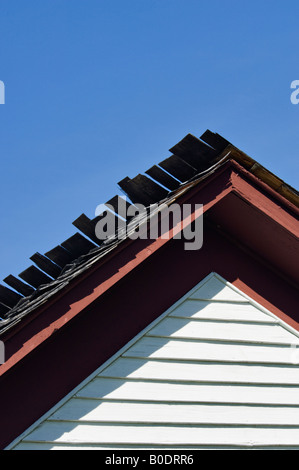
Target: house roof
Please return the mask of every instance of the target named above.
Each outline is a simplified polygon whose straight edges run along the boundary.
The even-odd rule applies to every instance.
[[[192,188],[203,184],[205,180],[228,161],[234,161],[273,191],[277,198],[282,198],[284,203],[292,213],[298,216],[299,198],[298,192],[218,134],[211,133],[208,129],[199,139],[190,134],[183,138],[180,142],[170,149],[171,156],[165,159],[145,172],[133,178],[126,177],[117,184],[129,199],[130,203],[116,195],[105,204],[115,208],[115,213],[109,212],[110,216],[116,219],[116,225],[120,225],[117,211],[119,202],[128,205],[133,205],[139,203],[149,206],[153,204],[171,204]],[[17,324],[25,317],[65,288],[74,279],[117,248],[124,241],[117,236],[123,228],[105,240],[101,241],[95,236],[95,227],[102,215],[91,220],[83,213],[72,223],[79,231],[58,246],[44,254],[36,253],[29,259],[35,263],[17,276],[11,274],[4,279],[6,285],[0,284],[0,334],[5,332]],[[136,226],[145,220],[136,217]]]
[[[175,170],[171,169],[168,162],[157,165],[156,178],[173,176],[167,182],[173,186],[163,196],[160,188],[156,200],[169,205],[175,203],[203,206],[204,240],[201,250],[189,251],[184,249],[184,241],[173,237],[174,229],[170,227],[170,238],[123,239],[113,236],[101,244],[94,236],[95,220],[91,221],[83,214],[73,223],[84,235],[76,235],[43,256],[37,254],[32,258],[40,270],[32,269],[23,276],[32,283],[31,291],[15,304],[12,296],[5,299],[10,308],[4,313],[0,340],[5,344],[5,363],[0,366],[0,409],[2,426],[0,434],[0,448],[4,447],[23,432],[145,328],[209,274],[215,272],[299,332],[298,292],[298,208],[296,191],[289,187],[284,191],[281,185],[274,185],[272,176],[263,170],[260,177],[254,174],[256,166],[248,164],[249,157],[244,157],[247,167],[231,153],[239,153],[228,143],[215,156],[216,142],[214,152],[196,174],[188,174],[182,158],[177,156],[169,162],[175,163]],[[149,204],[155,201],[152,184],[140,177],[120,183],[134,205],[140,200],[136,191],[142,183]],[[38,271],[45,273],[44,284],[39,285]],[[181,181],[177,181],[178,167],[184,171]],[[141,220],[137,218],[132,221],[138,225],[146,221],[146,216]],[[114,204],[118,198],[113,198],[107,203]],[[193,211],[192,222],[199,216]],[[164,164],[169,169],[161,173]],[[187,141],[196,139],[187,135]]]

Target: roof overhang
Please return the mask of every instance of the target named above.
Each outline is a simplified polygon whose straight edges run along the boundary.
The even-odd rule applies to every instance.
[[[9,389],[14,385],[28,382],[38,383],[41,391],[49,390],[39,405],[35,404],[35,409],[25,413],[18,424],[18,429],[8,429],[6,444],[29,425],[89,374],[94,368],[98,367],[150,322],[190,289],[212,270],[216,271],[292,326],[299,330],[299,319],[295,309],[296,261],[294,254],[298,252],[298,209],[294,204],[232,159],[228,159],[215,169],[181,188],[173,196],[173,200],[180,204],[203,204],[204,218],[204,237],[202,249],[197,252],[184,252],[179,240],[173,240],[174,229],[168,238],[125,240],[104,256],[94,260],[85,271],[81,265],[79,274],[61,290],[2,333],[1,337],[6,349],[6,362],[0,368],[0,380],[6,387],[1,403],[7,402],[7,389],[11,393],[10,400],[17,399],[21,391]],[[168,277],[167,286],[175,286],[175,290],[166,288],[158,275],[155,279],[150,279],[158,265]],[[154,285],[157,295],[142,304],[142,300]],[[23,400],[27,407],[34,403],[36,396],[32,393]],[[101,309],[111,310],[111,316],[101,317]],[[9,428],[10,415],[4,411],[3,418]],[[65,371],[73,365],[74,369],[70,377],[65,377]],[[55,391],[53,386],[49,388],[49,383],[55,383]],[[140,316],[140,304],[144,314]],[[184,279],[178,278],[183,271]],[[279,294],[275,287],[280,284]],[[46,374],[41,368],[48,368]],[[39,369],[38,381],[36,375]]]
[[[177,193],[171,201],[181,204],[202,204],[206,223],[212,223],[224,236],[229,237],[277,273],[289,283],[298,286],[298,276],[297,259],[299,230],[298,225],[298,209],[233,160],[228,160],[214,172],[203,179],[194,181]],[[181,227],[177,226],[165,237],[160,237],[155,240],[126,240],[91,266],[76,277],[73,281],[44,304],[37,308],[14,326],[3,332],[1,336],[2,341],[16,344],[6,348],[6,363],[0,367],[1,375],[58,330],[63,327],[85,308],[95,301],[130,272],[138,267],[146,260],[169,242]],[[63,316],[58,308],[55,317],[49,317],[47,312],[62,299],[65,300],[70,295],[69,307]],[[24,347],[24,332],[30,324],[29,333]],[[36,335],[32,336],[30,330],[36,324]],[[22,331],[22,343],[15,341]],[[92,281],[95,276],[96,286]],[[80,293],[78,296],[78,286],[80,286]],[[194,212],[191,221],[195,220]],[[47,317],[45,321],[41,321],[43,317]],[[42,328],[37,326],[41,322]]]

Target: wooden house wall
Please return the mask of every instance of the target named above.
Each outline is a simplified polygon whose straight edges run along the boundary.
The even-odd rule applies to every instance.
[[[9,449],[62,449],[111,449],[182,448],[186,449],[261,448],[299,448],[299,337],[296,331],[216,274],[212,273],[150,325],[63,400],[45,416],[12,444]]]

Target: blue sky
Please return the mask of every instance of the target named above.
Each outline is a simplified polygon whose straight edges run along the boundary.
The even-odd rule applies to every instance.
[[[117,182],[126,176],[133,177],[170,155],[168,150],[189,132],[199,137],[207,128],[219,133],[294,187],[298,188],[299,128],[299,105],[290,104],[291,82],[299,79],[299,2],[291,0],[208,0],[0,0],[0,78],[5,84],[5,105],[0,105],[0,147],[1,163],[0,206],[1,214],[0,279],[11,273],[16,275],[31,264],[29,257],[37,251],[44,253],[76,232],[71,222],[83,212],[92,217],[97,206],[118,193]]]

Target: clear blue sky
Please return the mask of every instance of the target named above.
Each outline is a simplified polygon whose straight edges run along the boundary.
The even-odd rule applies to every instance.
[[[6,104],[0,105],[1,207],[0,280],[10,273],[16,275],[31,264],[29,257],[36,251],[44,253],[76,232],[71,222],[83,212],[92,217],[97,206],[118,193],[117,182],[126,176],[133,177],[170,155],[168,150],[189,132],[199,137],[207,128],[221,134],[291,185],[298,188],[299,128],[299,106],[290,104],[291,82],[299,78],[299,2],[294,0],[68,0],[0,0],[0,78],[6,85]]]

